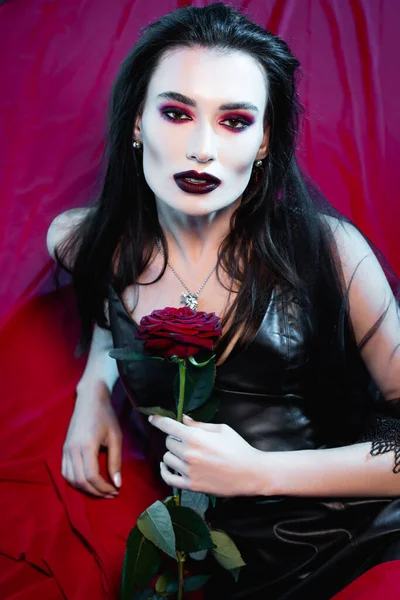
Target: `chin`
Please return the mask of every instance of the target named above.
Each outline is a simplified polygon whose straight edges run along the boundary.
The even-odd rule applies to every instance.
[[[167,205],[171,209],[180,213],[183,213],[189,216],[205,216],[225,209],[236,208],[237,204],[240,203],[240,199],[236,199],[229,201],[217,201],[217,199],[212,197],[212,191],[210,194],[186,196],[185,198],[177,200],[175,197],[173,201],[159,198],[159,202],[163,205]]]
[[[227,204],[222,204],[224,205],[213,203],[209,203],[206,207],[204,204],[200,205],[189,205],[181,206],[179,210],[183,213],[187,214],[189,216],[205,216],[221,211],[226,210],[232,207],[233,203]]]

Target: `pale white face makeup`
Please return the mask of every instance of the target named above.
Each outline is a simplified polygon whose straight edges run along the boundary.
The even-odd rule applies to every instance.
[[[267,98],[267,91],[263,71],[255,59],[241,52],[235,52],[224,55],[204,48],[188,49],[180,48],[165,55],[151,78],[142,115],[136,120],[134,138],[143,142],[143,167],[146,180],[155,195],[157,203],[164,203],[173,209],[187,215],[198,216],[206,215],[231,205],[240,198],[249,182],[255,160],[266,158],[268,150],[268,131],[264,131],[263,121]],[[189,170],[210,174],[221,179],[221,185],[211,192],[204,194],[191,194],[180,189],[173,178],[174,174]],[[247,107],[220,108],[229,103],[247,103]],[[165,97],[168,92],[174,92],[176,97]]]

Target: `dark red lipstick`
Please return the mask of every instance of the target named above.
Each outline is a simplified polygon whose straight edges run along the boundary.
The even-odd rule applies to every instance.
[[[199,173],[193,170],[178,173],[173,176],[179,188],[188,193],[204,194],[212,191],[215,189],[221,184],[221,180],[207,173]]]

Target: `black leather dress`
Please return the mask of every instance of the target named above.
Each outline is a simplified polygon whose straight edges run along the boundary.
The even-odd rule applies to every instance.
[[[236,542],[246,563],[237,582],[227,573],[210,563],[206,567],[217,570],[206,590],[206,600],[219,598],[234,600],[260,598],[267,600],[300,600],[311,597],[327,600],[367,569],[380,562],[400,558],[400,500],[387,498],[367,498],[236,497],[218,499],[216,507],[210,510],[207,517],[214,527],[227,531]],[[359,440],[359,431],[354,428],[354,439],[341,435],[339,423],[343,423],[343,430],[350,431],[354,415],[342,411],[339,419],[328,406],[320,408],[325,398],[319,398],[318,408],[312,396],[312,367],[309,350],[310,316],[294,301],[288,301],[273,292],[266,314],[256,335],[246,349],[231,355],[217,370],[216,385],[222,402],[214,422],[227,423],[253,446],[264,451],[289,451],[339,446]],[[145,361],[140,363],[119,362],[118,366],[122,382],[129,397],[134,404],[142,406],[161,405],[173,409],[172,382],[176,372],[176,365],[157,361]],[[134,338],[138,326],[131,318],[114,289],[109,287],[110,322],[115,347],[140,348],[142,343]],[[157,464],[165,451],[165,435],[145,423],[150,451]],[[333,418],[334,432],[329,426]]]

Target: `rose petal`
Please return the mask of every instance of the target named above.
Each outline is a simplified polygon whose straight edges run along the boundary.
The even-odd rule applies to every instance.
[[[162,310],[156,310],[142,318],[136,334],[137,338],[145,341],[144,347],[146,352],[168,357],[175,355],[185,357],[195,354],[201,348],[212,349],[215,342],[222,333],[221,320],[213,313],[207,313],[203,311],[196,312],[188,307],[167,307]]]

